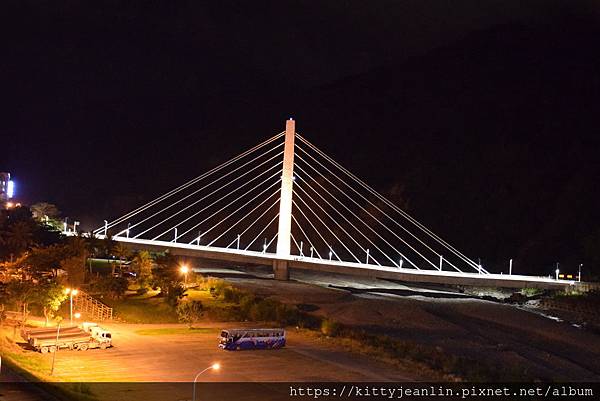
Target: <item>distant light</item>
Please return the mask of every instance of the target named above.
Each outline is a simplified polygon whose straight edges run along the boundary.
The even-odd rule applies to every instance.
[[[13,197],[14,195],[14,181],[10,180],[7,185],[7,195],[9,199]]]
[[[212,369],[217,370],[221,369],[220,368],[220,363],[215,363],[212,365]]]
[[[180,272],[184,274],[187,274],[189,271],[189,267],[186,265],[182,265],[180,268]]]
[[[81,318],[81,313],[78,312],[74,314],[74,317],[78,319]]]
[[[9,209],[14,207],[15,206],[13,202],[7,202],[6,205],[7,208]]]

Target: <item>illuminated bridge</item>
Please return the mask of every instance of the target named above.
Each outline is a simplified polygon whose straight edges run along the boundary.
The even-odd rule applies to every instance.
[[[222,164],[126,214],[93,231],[97,237],[112,235],[113,239],[139,249],[170,250],[173,254],[243,264],[272,265],[275,279],[288,280],[291,268],[414,282],[484,286],[562,288],[575,282],[546,277],[500,274],[493,274],[391,202],[295,131],[295,122],[289,119],[285,130]]]

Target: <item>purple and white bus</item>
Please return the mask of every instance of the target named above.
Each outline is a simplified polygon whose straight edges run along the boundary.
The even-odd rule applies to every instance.
[[[276,349],[285,346],[286,341],[285,334],[285,330],[281,328],[265,328],[263,329],[230,329],[222,330],[219,339],[219,348],[226,350],[270,349]]]

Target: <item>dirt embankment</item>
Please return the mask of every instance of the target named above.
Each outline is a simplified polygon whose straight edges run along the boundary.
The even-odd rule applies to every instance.
[[[490,365],[504,368],[514,366],[525,372],[530,377],[546,380],[600,381],[600,336],[592,331],[576,328],[570,324],[549,319],[539,314],[531,313],[514,306],[474,299],[436,298],[421,296],[398,296],[373,292],[353,294],[347,291],[323,286],[291,281],[285,282],[252,278],[231,278],[232,283],[241,288],[291,304],[314,305],[314,314],[332,319],[343,325],[365,329],[372,333],[382,333],[399,339],[435,347],[449,354],[464,356]]]

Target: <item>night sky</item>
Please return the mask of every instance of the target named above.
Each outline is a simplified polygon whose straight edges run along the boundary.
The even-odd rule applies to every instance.
[[[45,201],[55,203],[65,216],[80,219],[84,229],[91,229],[167,191],[284,129],[285,118],[296,118],[298,132],[385,194],[395,187],[396,200],[408,204],[408,211],[473,258],[482,257],[488,265],[502,266],[509,257],[516,258],[524,272],[549,273],[556,260],[572,269],[581,262],[592,272],[600,263],[600,214],[598,210],[600,83],[600,7],[596,1],[368,1],[358,1],[147,2],[142,6],[116,1],[97,2],[11,1],[2,4],[0,76],[2,99],[0,171],[11,171],[21,200],[26,203]]]

